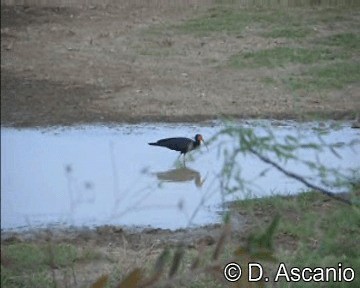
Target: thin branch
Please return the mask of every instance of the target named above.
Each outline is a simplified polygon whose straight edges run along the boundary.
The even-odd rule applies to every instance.
[[[249,151],[255,155],[261,160],[266,163],[271,165],[281,172],[287,176],[296,180],[302,183],[307,186],[307,187],[320,192],[332,198],[347,204],[352,205],[353,203],[349,200],[336,195],[335,193],[316,185],[311,183],[306,180],[301,176],[297,174],[286,170],[276,163],[275,162],[259,153],[250,147],[249,146]]]

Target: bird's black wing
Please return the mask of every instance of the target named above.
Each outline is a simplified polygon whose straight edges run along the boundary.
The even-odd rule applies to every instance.
[[[180,137],[176,137],[174,138],[170,138],[162,139],[154,143],[149,143],[150,145],[166,147],[169,149],[182,152],[183,153],[185,153],[193,141],[192,139]]]

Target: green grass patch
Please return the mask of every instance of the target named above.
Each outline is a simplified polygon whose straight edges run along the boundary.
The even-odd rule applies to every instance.
[[[229,60],[229,63],[231,67],[240,69],[245,68],[254,68],[265,67],[272,68],[286,65],[290,63],[299,64],[310,64],[321,61],[328,60],[332,60],[343,57],[342,55],[338,55],[329,49],[308,49],[302,48],[280,47],[270,49],[262,50],[251,52],[243,53],[231,56]]]
[[[343,267],[352,267],[355,271],[359,271],[360,267],[360,251],[357,244],[360,243],[360,211],[358,206],[351,207],[338,201],[329,198],[317,192],[309,192],[293,197],[288,197],[276,196],[268,198],[247,200],[238,202],[236,207],[241,213],[251,217],[257,226],[253,227],[253,231],[258,231],[267,225],[268,221],[277,213],[281,216],[280,221],[275,237],[276,257],[283,262],[289,267],[295,266],[300,267],[338,267],[338,263],[341,262]],[[356,277],[355,281],[349,286],[349,283],[345,283],[333,282],[327,283],[326,287],[356,287],[360,284],[360,278]],[[279,287],[305,287],[303,282],[289,284],[284,281]],[[268,268],[272,270],[278,267],[276,263],[272,266]],[[353,195],[357,200],[359,196],[359,191]]]
[[[335,46],[346,49],[360,49],[360,37],[358,34],[352,33],[340,33],[338,34],[332,35],[328,37],[324,38],[319,41],[322,44],[333,46]]]
[[[53,281],[49,274],[45,271],[37,273],[31,273],[20,275],[14,275],[12,271],[7,268],[1,267],[1,287],[12,287],[31,288],[35,287],[40,288],[54,287]]]
[[[311,28],[301,26],[299,25],[295,25],[297,26],[282,27],[278,27],[274,28],[270,31],[265,31],[267,32],[262,33],[262,36],[272,38],[287,38],[292,39],[303,38],[311,34],[312,32]]]
[[[71,267],[77,258],[77,252],[74,246],[65,244],[51,245],[52,246],[21,243],[15,243],[2,247],[2,260],[1,287],[49,287],[53,285],[53,280],[50,275],[50,267],[56,268]]]
[[[340,23],[344,23],[353,21],[352,17],[356,18],[357,17],[357,13],[359,6],[359,4],[355,5],[350,5],[350,3],[346,4],[342,3],[345,4],[337,7],[324,7],[319,10],[315,10],[315,9],[309,13],[310,22],[311,24],[316,23],[323,23],[327,24]],[[355,2],[351,3],[354,4]]]
[[[300,75],[294,75],[284,80],[285,84],[293,90],[304,89],[310,91],[325,89],[340,89],[351,83],[356,83],[360,82],[360,63],[356,62],[343,62],[339,63],[334,63],[321,67],[316,67],[310,68],[307,72]]]
[[[4,252],[6,256],[13,265],[16,271],[41,271],[48,267],[53,260],[54,266],[62,267],[66,266],[74,262],[77,256],[76,248],[73,246],[64,244],[56,245],[51,246],[45,245],[40,246],[32,244],[17,243],[6,246],[6,250]]]
[[[231,9],[222,7],[217,7],[209,9],[204,15],[189,20],[175,27],[178,30],[184,33],[191,33],[204,36],[211,34],[211,33],[222,32],[230,34],[238,34],[242,32],[244,28],[250,25],[260,26],[268,23],[277,22],[285,22],[291,19],[287,14],[280,10],[272,10],[274,11],[235,8]]]

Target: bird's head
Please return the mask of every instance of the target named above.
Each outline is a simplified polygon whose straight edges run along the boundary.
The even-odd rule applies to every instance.
[[[202,142],[200,141],[204,142],[202,135],[198,134],[196,134],[195,137],[195,141],[200,142]]]
[[[203,142],[207,149],[208,151],[208,148],[201,134],[196,134],[195,137],[195,141],[200,143]]]

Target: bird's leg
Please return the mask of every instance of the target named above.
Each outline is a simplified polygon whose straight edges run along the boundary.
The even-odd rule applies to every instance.
[[[180,156],[181,158],[182,153],[180,153],[178,159],[179,162],[180,160]],[[185,154],[184,153],[184,155],[185,155]]]
[[[185,168],[186,166],[185,159],[185,155],[187,154],[184,153],[183,161],[184,165]]]

